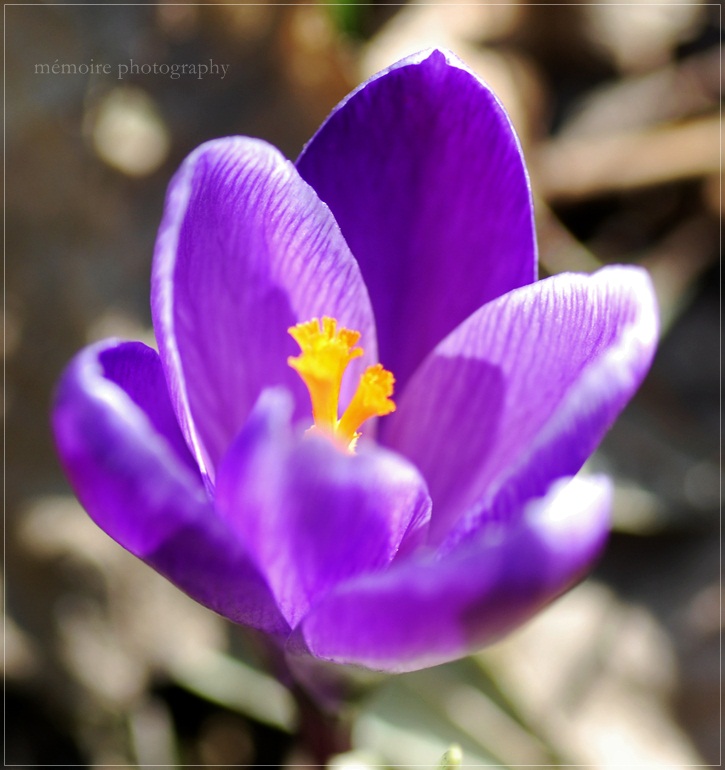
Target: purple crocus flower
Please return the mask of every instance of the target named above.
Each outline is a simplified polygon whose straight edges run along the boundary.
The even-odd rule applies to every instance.
[[[64,470],[89,514],[110,536],[201,603],[235,622],[261,630],[296,654],[389,671],[411,670],[456,658],[508,633],[584,575],[606,539],[611,494],[606,479],[575,476],[649,369],[657,334],[656,306],[647,274],[635,267],[608,267],[592,275],[564,274],[536,282],[536,251],[530,188],[518,141],[506,115],[493,93],[454,56],[435,49],[404,59],[362,85],[336,108],[293,165],[264,141],[237,136],[208,142],[189,155],[170,185],[153,263],[152,308],[159,353],[139,342],[104,341],[79,352],[60,381],[52,419]]]

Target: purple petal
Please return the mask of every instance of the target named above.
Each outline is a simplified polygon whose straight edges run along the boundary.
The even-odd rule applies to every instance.
[[[530,502],[515,530],[490,530],[443,559],[412,559],[377,575],[365,576],[342,586],[315,605],[292,638],[290,646],[292,653],[307,653],[331,661],[389,671],[410,671],[455,659],[497,639],[514,629],[579,580],[599,553],[605,541],[609,523],[610,491],[605,479],[561,480],[552,486],[546,498]]]
[[[243,424],[263,388],[281,384],[294,394],[298,416],[310,414],[309,398],[296,373],[287,364],[287,357],[300,352],[286,330],[293,324],[326,314],[363,333],[366,356],[354,362],[343,396],[350,398],[357,373],[376,359],[374,321],[361,275],[328,209],[277,150],[262,141],[239,137],[216,140],[201,146],[185,161],[169,188],[164,218],[158,237],[153,269],[152,306],[155,328],[175,410],[184,433],[204,472],[212,478],[214,467]]]
[[[458,526],[451,542],[478,527],[485,519],[507,517],[528,499],[542,495],[553,478],[575,475],[641,382],[651,362],[657,337],[657,312],[652,288],[646,273],[638,268],[610,267],[591,276],[563,274],[513,292],[484,306],[437,347],[416,373],[400,401],[398,411],[385,420],[382,440],[416,464],[428,483],[434,507],[431,529],[432,541],[439,544],[456,521]]]
[[[53,425],[58,451],[65,471],[80,501],[96,523],[122,546],[157,570],[196,600],[235,621],[272,632],[284,633],[287,627],[277,611],[267,587],[240,546],[239,541],[215,514],[197,469],[191,467],[182,437],[170,416],[172,411],[158,354],[140,343],[115,343],[100,343],[82,351],[70,364],[58,387],[53,413]]]
[[[248,547],[269,584],[288,623],[293,627],[316,599],[342,581],[363,573],[385,568],[395,556],[405,533],[426,519],[430,511],[430,501],[418,472],[400,457],[372,446],[360,448],[357,455],[348,454],[323,436],[294,437],[290,429],[288,403],[286,411],[282,393],[267,391],[219,467],[216,491],[218,507]]]
[[[186,444],[167,394],[166,382],[158,353],[154,350],[141,342],[121,342],[116,345],[100,350],[98,359],[104,378],[112,382],[125,392],[151,421],[153,428],[164,437],[184,464],[199,478],[199,469]]]
[[[299,171],[331,209],[362,270],[375,311],[381,361],[395,373],[400,389],[429,351],[470,314],[487,301],[536,279],[536,252],[531,196],[521,150],[509,120],[492,91],[453,54],[431,50],[406,58],[371,79],[344,100],[321,127],[296,162]]]

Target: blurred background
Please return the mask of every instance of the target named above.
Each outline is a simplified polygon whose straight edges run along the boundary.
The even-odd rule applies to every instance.
[[[595,574],[512,637],[464,661],[382,681],[362,698],[353,713],[355,755],[340,757],[338,765],[434,766],[451,742],[461,744],[465,764],[612,767],[720,764],[719,410],[720,78],[721,6],[696,3],[661,4],[355,4],[9,5],[5,10],[6,72],[6,192],[5,401],[6,458],[5,599],[6,766],[62,764],[79,767],[260,765],[294,767],[310,760],[294,746],[295,710],[288,693],[262,671],[253,639],[191,601],[97,530],[75,501],[55,460],[47,422],[52,389],[63,367],[81,345],[111,335],[150,341],[149,280],[151,255],[167,182],[185,155],[206,139],[235,133],[264,137],[293,159],[332,106],[361,80],[402,56],[431,45],[448,46],[493,86],[509,111],[520,135],[535,189],[542,274],[592,270],[608,262],[634,262],[649,268],[658,292],[664,324],[660,350],[649,378],[590,464],[616,479],[615,533]],[[202,77],[117,72],[131,62],[142,64],[224,64],[228,72]],[[41,74],[36,64],[110,64],[111,74]]]

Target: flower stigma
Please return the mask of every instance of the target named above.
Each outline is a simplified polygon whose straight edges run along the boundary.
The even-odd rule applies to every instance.
[[[359,429],[363,422],[375,416],[383,416],[395,411],[396,406],[391,398],[395,380],[394,376],[379,363],[366,368],[361,376],[356,390],[342,416],[338,418],[340,390],[343,376],[349,363],[354,359],[363,355],[364,350],[356,346],[361,336],[359,332],[339,327],[336,319],[326,316],[321,319],[315,318],[289,328],[288,332],[302,349],[300,355],[288,358],[288,364],[300,375],[310,394],[314,424],[310,430],[318,431],[337,440],[350,452],[354,452],[355,446],[360,435]]]

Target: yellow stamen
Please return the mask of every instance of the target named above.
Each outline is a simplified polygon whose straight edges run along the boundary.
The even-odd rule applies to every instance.
[[[361,377],[356,391],[353,397],[338,423],[337,428],[337,434],[343,439],[350,442],[358,437],[357,430],[363,422],[375,416],[384,416],[394,411],[396,407],[394,402],[389,398],[392,394],[395,380],[391,372],[385,370],[379,363],[367,368]]]
[[[359,436],[358,430],[363,422],[375,416],[383,416],[395,411],[395,405],[390,397],[393,392],[394,376],[379,364],[368,367],[362,375],[355,393],[340,419],[338,418],[339,396],[343,376],[350,361],[362,355],[364,349],[356,347],[361,333],[338,327],[335,318],[324,317],[299,324],[287,330],[300,346],[301,352],[300,356],[288,358],[288,363],[300,376],[309,390],[315,428],[339,440],[352,452]]]

